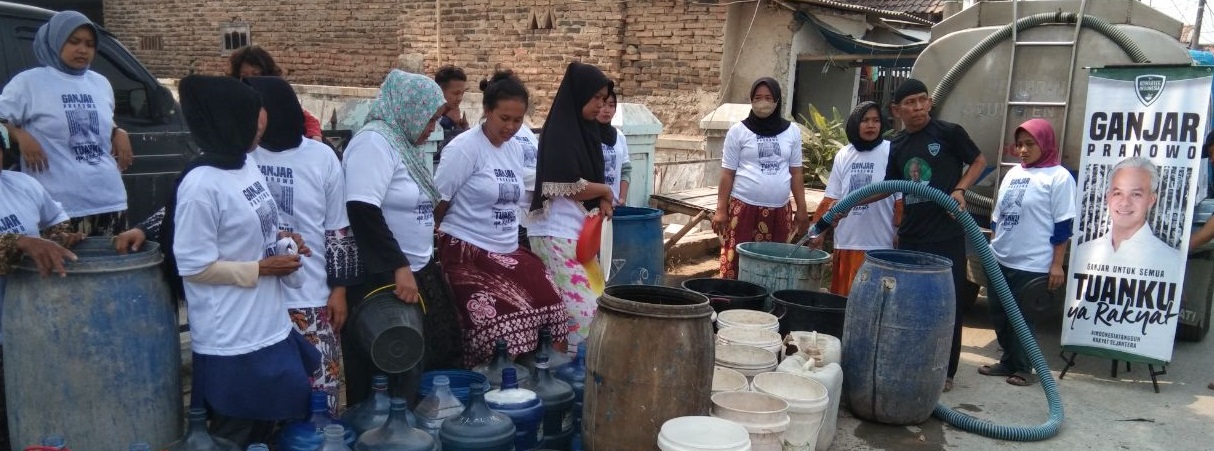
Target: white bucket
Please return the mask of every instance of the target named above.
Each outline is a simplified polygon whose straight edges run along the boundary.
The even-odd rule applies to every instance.
[[[732,369],[746,376],[748,380],[758,374],[774,371],[778,364],[775,354],[767,350],[753,346],[741,345],[716,345],[715,350],[715,364],[727,368]]]
[[[783,342],[779,333],[764,329],[756,329],[737,327],[728,327],[719,330],[717,334],[717,344],[724,345],[728,345],[732,344],[753,346],[765,349],[779,356],[782,352],[783,348]]]
[[[752,451],[781,451],[784,434],[789,427],[791,420],[788,414],[788,403],[780,398],[768,394],[752,392],[725,392],[712,395],[712,416],[729,420],[742,425],[749,433]]]
[[[743,426],[732,421],[713,417],[693,416],[675,418],[667,421],[662,425],[657,441],[658,448],[663,451],[751,451],[751,446],[749,433]]]
[[[774,372],[756,375],[752,384],[755,391],[770,394],[786,401],[789,405],[788,412],[791,422],[783,437],[783,451],[815,451],[818,435],[830,400],[827,389],[822,383],[809,378],[788,373]]]
[[[799,331],[793,331],[788,334],[792,337],[792,343],[798,347],[798,351],[818,361],[818,366],[823,366],[830,363],[841,364],[841,342],[839,338],[824,333]]]
[[[716,322],[719,330],[729,327],[739,327],[757,329],[764,329],[779,333],[779,319],[774,315],[764,312],[754,310],[740,309],[721,311],[717,316]]]
[[[719,392],[734,391],[746,391],[750,388],[747,378],[741,373],[732,369],[719,366],[715,366],[711,392],[714,394]]]
[[[827,388],[830,400],[829,405],[824,414],[821,428],[817,438],[817,450],[826,450],[830,448],[837,430],[837,421],[843,383],[843,373],[840,365],[836,363],[830,363],[823,366],[817,366],[815,361],[805,359],[802,355],[798,354],[787,357],[779,366],[778,371],[806,377],[817,381]]]

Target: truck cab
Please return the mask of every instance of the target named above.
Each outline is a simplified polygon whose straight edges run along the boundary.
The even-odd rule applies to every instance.
[[[109,32],[101,29],[98,38],[96,55],[90,69],[106,77],[113,87],[115,98],[114,122],[129,133],[135,161],[122,175],[128,196],[128,213],[132,222],[139,221],[164,205],[174,180],[187,161],[194,157],[198,151],[190,136],[179,106],[169,91]],[[44,9],[0,1],[0,90],[14,75],[38,65],[33,52],[33,41],[38,28],[52,17],[54,12]],[[6,157],[5,165],[13,163]]]

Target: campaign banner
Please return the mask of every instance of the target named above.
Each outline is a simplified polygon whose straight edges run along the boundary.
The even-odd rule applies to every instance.
[[[1196,199],[1200,163],[1211,89],[1211,67],[1156,67],[1092,68],[1089,81],[1078,178],[1078,215],[1074,222],[1074,235],[1066,291],[1067,302],[1061,339],[1063,346],[1095,348],[1157,361],[1170,362],[1177,324],[1193,210]]]

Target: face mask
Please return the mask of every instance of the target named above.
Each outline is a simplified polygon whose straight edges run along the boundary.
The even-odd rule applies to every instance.
[[[764,100],[752,102],[752,109],[754,113],[758,118],[765,119],[773,114],[777,105],[775,102]]]

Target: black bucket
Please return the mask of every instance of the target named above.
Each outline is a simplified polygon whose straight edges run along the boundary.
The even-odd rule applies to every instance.
[[[718,312],[735,309],[764,310],[764,305],[769,293],[767,289],[762,286],[749,282],[734,280],[714,278],[700,278],[687,280],[682,283],[682,288],[701,294],[707,297],[714,311]]]
[[[844,331],[844,322],[848,298],[826,292],[799,290],[780,290],[771,295],[775,307],[773,314],[780,318],[780,334],[785,335],[792,331],[815,331],[831,335],[841,339]]]
[[[354,325],[358,339],[377,368],[385,373],[396,374],[411,370],[420,363],[424,356],[423,313],[419,304],[407,304],[397,298],[393,292],[394,286],[389,286],[373,292],[360,303],[354,313]]]

